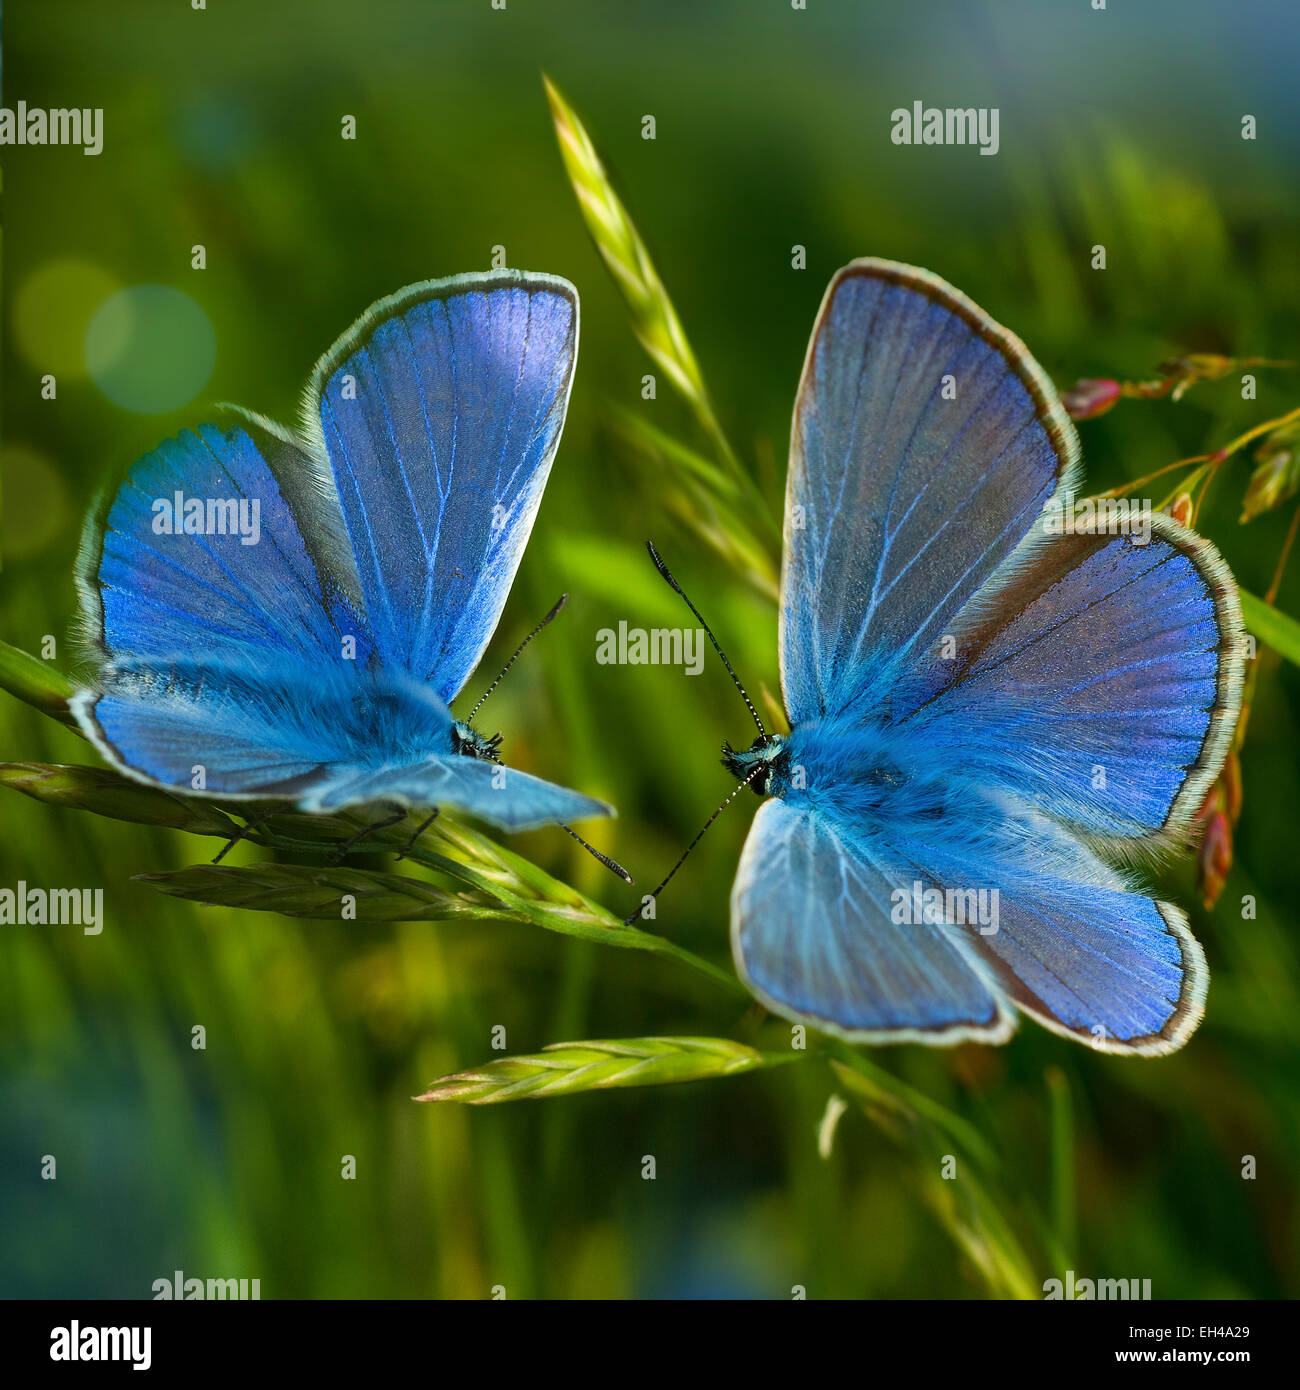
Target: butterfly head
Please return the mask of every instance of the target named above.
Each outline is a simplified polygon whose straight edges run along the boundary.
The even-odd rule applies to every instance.
[[[786,755],[784,740],[779,736],[763,733],[745,750],[735,750],[727,741],[722,744],[723,765],[742,782],[749,778],[749,787],[760,797],[772,794],[780,785],[785,773]]]
[[[459,754],[482,760],[497,761],[497,751],[503,738],[500,732],[488,737],[470,727],[467,723],[457,720],[452,723],[451,736],[454,751]]]

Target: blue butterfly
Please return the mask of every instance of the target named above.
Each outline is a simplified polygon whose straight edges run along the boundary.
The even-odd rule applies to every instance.
[[[791,733],[760,735],[747,751],[724,750],[726,766],[766,800],[745,843],[731,899],[732,946],[738,973],[771,1010],[858,1042],[1004,1043],[1022,1012],[1054,1031],[1117,1054],[1159,1055],[1182,1046],[1202,1018],[1208,976],[1203,953],[1179,908],[1150,897],[1122,867],[1178,843],[1230,748],[1240,702],[1245,646],[1237,589],[1210,544],[1158,512],[1120,535],[1061,526],[1080,476],[1078,437],[1051,384],[1021,343],[957,290],[925,271],[873,258],[852,263],[832,280],[815,323],[796,402],[787,490],[780,620],[781,679]]]
[[[306,389],[300,433],[240,410],[235,429],[206,425],[163,444],[133,465],[104,516],[90,518],[80,569],[84,626],[101,663],[98,680],[73,700],[78,725],[109,762],[140,781],[221,798],[286,799],[311,814],[382,801],[403,808],[456,807],[508,832],[614,812],[607,804],[501,765],[498,744],[449,712],[496,627],[532,528],[564,422],[579,337],[575,287],[557,277],[504,271],[417,283],[374,305],[318,362]]]

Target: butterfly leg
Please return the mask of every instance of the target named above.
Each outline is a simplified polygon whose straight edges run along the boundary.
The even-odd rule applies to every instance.
[[[435,807],[431,814],[422,822],[396,856],[397,862],[403,860],[411,851],[424,832],[437,818],[440,813],[440,808]]]
[[[279,808],[271,807],[246,820],[211,861],[214,864],[220,863],[234,846],[263,826],[266,822]]]
[[[340,863],[353,849],[359,843],[375,832],[388,828],[401,822],[407,815],[407,808],[395,804],[394,813],[385,818],[362,827],[354,834],[347,839],[339,843],[329,855],[329,863]]]

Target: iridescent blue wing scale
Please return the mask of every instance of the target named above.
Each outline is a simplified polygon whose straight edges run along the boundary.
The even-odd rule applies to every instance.
[[[993,973],[970,955],[956,927],[941,924],[905,924],[892,921],[894,890],[909,894],[918,872],[904,855],[863,837],[832,818],[773,799],[762,804],[745,845],[732,894],[732,944],[738,971],[756,996],[776,1011],[857,1042],[916,1041],[944,1045],[965,1041],[1004,1042],[1015,1029],[1015,1016],[989,977]]]
[[[284,437],[276,437],[252,421],[227,431],[208,424],[167,441],[133,465],[105,512],[90,517],[78,569],[84,634],[100,661],[143,663],[192,651],[201,622],[204,648],[214,659],[236,663],[244,656],[271,651],[306,661],[339,646],[340,631],[358,631],[358,615],[350,609],[348,592],[356,590],[321,565],[308,546],[279,478],[301,476],[311,467],[302,448]],[[177,519],[171,516],[177,494],[184,501],[244,503],[251,519],[255,503],[258,535],[250,545],[233,525],[223,533],[176,532]]]
[[[110,689],[76,696],[78,718],[107,756],[134,777],[231,799],[292,799],[305,812],[325,812],[368,802],[390,802],[411,808],[456,807],[510,832],[611,813],[609,806],[512,768],[447,752],[452,715],[432,691],[401,677],[378,687],[365,683],[344,663],[305,665],[263,659],[234,670],[180,658],[170,663],[165,684],[149,671],[122,670]]]
[[[1071,486],[1077,470],[1078,438],[1049,383],[1020,343],[956,290],[926,272],[884,261],[862,260],[839,272],[827,290],[809,345],[796,402],[787,486],[780,645],[784,696],[792,722],[843,709],[889,689],[895,677],[947,630],[946,624],[1026,539],[1052,494]]]
[[[377,305],[322,358],[315,371],[304,412],[318,458],[329,458],[328,494],[339,498],[376,647],[384,663],[429,681],[444,700],[452,702],[477,664],[496,627],[530,533],[562,429],[577,348],[579,308],[571,285],[554,277],[503,272],[414,287]]]
[[[1003,589],[973,605],[969,621],[957,620],[952,659],[932,658],[899,702],[907,709],[925,687],[936,691],[905,716],[921,738],[952,749],[965,768],[987,784],[1032,801],[1060,821],[1119,849],[1138,849],[1182,836],[1224,758],[1239,706],[1244,637],[1235,585],[1213,546],[1162,514],[1154,514],[1146,541],[1127,535],[1065,535],[1038,550]]]

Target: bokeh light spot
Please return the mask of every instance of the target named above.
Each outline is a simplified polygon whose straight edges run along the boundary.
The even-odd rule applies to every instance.
[[[247,93],[224,91],[198,96],[181,112],[177,131],[178,143],[197,165],[212,173],[222,174],[236,171],[252,145],[255,131],[249,112],[251,104]]]
[[[5,561],[22,560],[40,553],[66,528],[71,514],[67,487],[54,462],[45,454],[26,444],[16,442],[5,445],[0,461],[3,474],[4,501],[0,543]]]
[[[36,269],[19,284],[14,300],[12,325],[15,343],[21,355],[39,371],[53,373],[61,379],[76,379],[87,374],[83,351],[87,326],[100,305],[119,288],[119,283],[103,269],[89,262],[75,259],[52,260]]]
[[[100,391],[121,408],[140,414],[160,414],[180,408],[193,400],[208,382],[215,363],[216,347],[215,333],[205,312],[190,296],[171,287],[153,284],[129,287],[113,295],[94,314],[85,335],[85,363]]]

